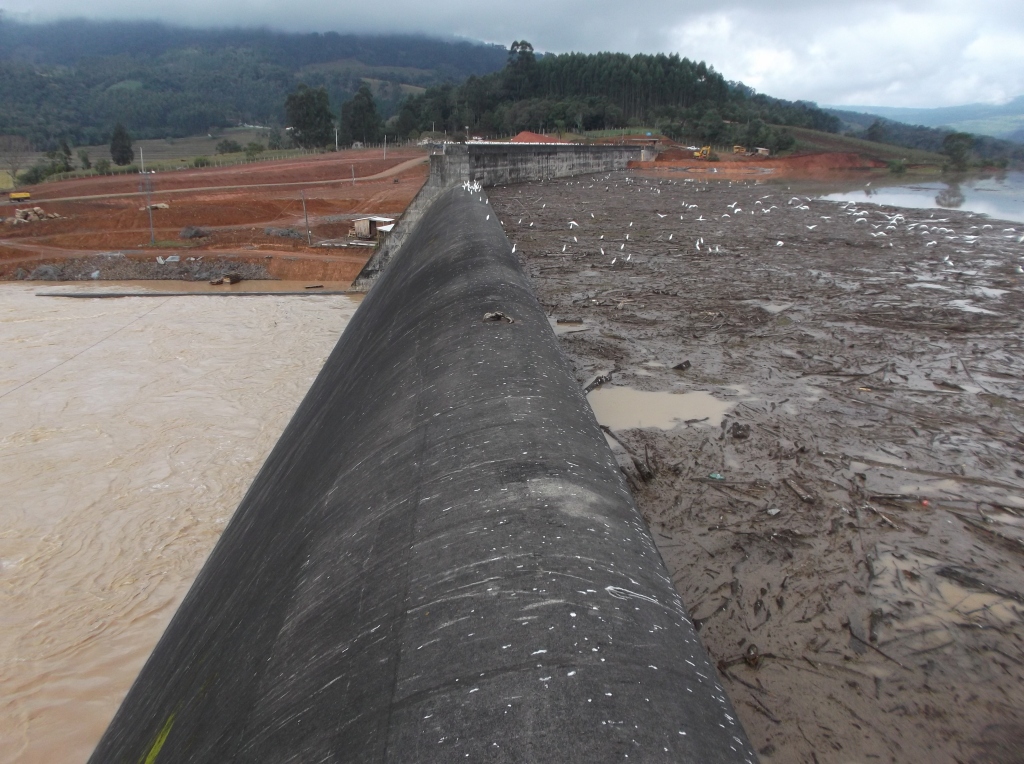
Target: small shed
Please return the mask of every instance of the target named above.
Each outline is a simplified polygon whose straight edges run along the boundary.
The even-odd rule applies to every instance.
[[[768,148],[758,147],[755,150],[758,156],[770,156],[770,151]]]
[[[369,216],[365,217],[354,219],[354,232],[356,237],[363,239],[376,239],[381,226],[386,226],[393,223],[395,219],[379,216]]]

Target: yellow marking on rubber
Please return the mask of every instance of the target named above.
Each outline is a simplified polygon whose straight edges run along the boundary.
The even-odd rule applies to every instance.
[[[168,736],[175,719],[175,715],[173,712],[169,717],[157,736],[148,753],[142,761],[142,764],[155,764],[158,756]]]

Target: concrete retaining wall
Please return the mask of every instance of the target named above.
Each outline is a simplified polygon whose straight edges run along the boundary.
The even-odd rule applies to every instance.
[[[431,156],[428,180],[400,219],[385,243],[376,251],[353,283],[353,290],[367,291],[402,245],[428,206],[447,188],[467,182],[475,182],[485,187],[552,178],[565,177],[624,169],[629,162],[648,158],[640,147],[608,145],[483,143],[447,144],[443,153]]]
[[[186,764],[236,762],[547,762],[591,764],[626,760],[739,764],[756,760],[571,369],[485,196],[456,187],[441,193],[359,309],[256,478],[90,760]]]

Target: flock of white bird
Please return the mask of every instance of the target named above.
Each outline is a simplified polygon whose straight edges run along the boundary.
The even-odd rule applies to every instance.
[[[864,224],[866,234],[882,246],[893,247],[893,237],[901,238],[902,246],[910,243],[901,233],[928,239],[922,245],[925,250],[936,247],[942,242],[972,246],[981,242],[985,231],[994,231],[992,224],[972,225],[960,232],[941,224],[949,223],[949,218],[925,218],[911,221],[901,212],[891,213],[879,208],[867,209],[854,202],[833,203],[839,212],[852,219],[855,225]],[[623,232],[618,254],[612,257],[609,264],[632,262],[633,253],[626,253],[625,248],[631,241],[631,230],[643,236],[643,230],[630,221]],[[678,218],[682,222],[701,223],[714,222],[701,212],[698,204],[690,201],[680,201],[681,211]],[[774,194],[767,194],[754,201],[748,215],[767,215],[781,209],[778,204],[768,204]],[[811,197],[792,196],[784,206],[792,212],[811,213]],[[817,221],[803,224],[808,232],[819,231],[824,236],[835,215],[817,215]],[[737,221],[744,211],[737,201],[732,201],[718,217],[718,221]],[[720,244],[709,245],[702,235],[693,240],[695,251],[703,254],[723,252]],[[663,189],[648,182],[641,184],[628,177],[621,185],[660,195]],[[604,246],[607,237],[614,239],[616,233],[604,231],[598,234],[594,245],[601,256],[607,257]],[[566,226],[572,234],[572,244],[579,244],[578,232],[583,233],[584,226],[575,219],[569,219]],[[1003,236],[1024,244],[1024,236],[1012,227],[1002,229]],[[603,178],[605,193],[620,189],[620,184],[609,177]],[[471,193],[480,193],[480,183],[466,183],[462,186]],[[655,211],[657,221],[664,221],[672,213]],[[560,251],[564,254],[573,254],[567,240]],[[593,253],[593,248],[585,248],[578,254],[585,256]],[[947,253],[941,261],[948,266],[953,264]],[[676,232],[669,232],[666,242],[674,242]],[[681,258],[681,251],[670,251],[665,254]],[[595,225],[600,225],[594,212],[588,212]],[[566,185],[584,185],[585,181],[569,181]],[[776,240],[775,247],[785,247],[784,240]],[[696,194],[705,189],[695,185],[693,190]],[[1016,272],[1024,273],[1022,265],[1016,265]],[[527,228],[533,228],[536,222],[528,221]],[[517,225],[521,227],[525,218],[519,218]],[[956,250],[961,254],[971,254],[965,250]],[[591,182],[586,188],[594,188],[596,184]],[[698,183],[687,178],[684,183]],[[516,252],[516,243],[511,250]]]

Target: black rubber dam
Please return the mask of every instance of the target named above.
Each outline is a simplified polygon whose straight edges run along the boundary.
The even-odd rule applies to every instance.
[[[497,219],[482,193],[457,186],[433,202],[363,302],[251,487],[96,749],[91,762],[423,762],[456,761],[525,762],[756,762],[754,754],[628,491],[625,481]]]

